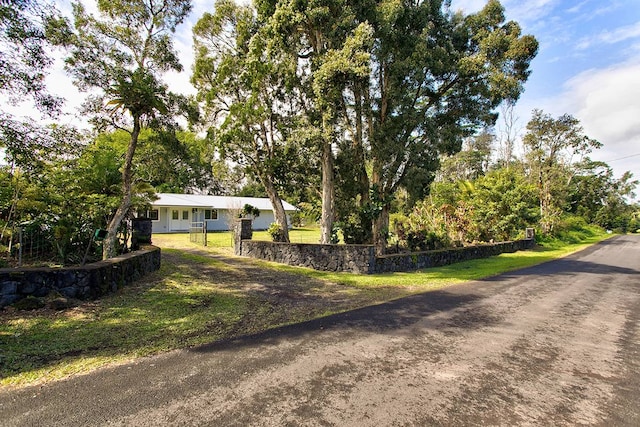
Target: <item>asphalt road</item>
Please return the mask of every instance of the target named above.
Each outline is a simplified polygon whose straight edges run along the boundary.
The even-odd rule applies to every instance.
[[[640,425],[640,235],[616,237],[570,257],[486,280],[461,285],[254,336],[140,360],[134,364],[115,367],[39,387],[0,392],[0,426],[168,425],[254,426],[339,426],[518,425]]]

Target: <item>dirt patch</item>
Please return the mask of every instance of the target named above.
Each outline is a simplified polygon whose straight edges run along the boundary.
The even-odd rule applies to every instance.
[[[247,304],[245,316],[235,325],[212,325],[224,329],[225,338],[260,332],[273,327],[295,323],[334,313],[342,312],[378,303],[390,299],[409,295],[414,292],[410,288],[396,287],[369,289],[361,289],[330,281],[313,279],[301,274],[297,274],[266,268],[255,260],[238,258],[195,248],[182,248],[179,253],[171,252],[163,252],[163,260],[168,263],[178,265],[183,269],[189,269],[189,276],[213,283],[219,288],[245,296]],[[218,264],[204,265],[200,262],[183,257],[184,253],[208,258],[222,263],[223,267]]]

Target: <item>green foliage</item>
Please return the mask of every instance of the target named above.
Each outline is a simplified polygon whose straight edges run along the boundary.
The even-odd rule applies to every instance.
[[[95,260],[96,245],[90,241],[96,228],[105,228],[118,207],[122,193],[122,176],[120,171],[128,142],[126,137],[120,139],[121,133],[101,135],[92,142],[83,144],[82,140],[65,143],[70,148],[64,157],[50,159],[41,157],[37,169],[23,171],[5,166],[0,169],[0,223],[9,225],[10,229],[17,225],[22,226],[25,252],[25,261],[67,265],[82,262],[86,249],[90,248],[88,261]],[[142,208],[150,203],[153,191],[146,182],[137,180],[133,186],[132,209]],[[10,239],[15,244],[17,236],[6,232],[2,236],[2,244],[8,246]],[[118,251],[127,250],[121,241],[118,245]],[[124,234],[126,227],[120,227],[119,232]]]
[[[504,22],[504,10],[498,1],[490,1],[481,12],[466,17],[441,13],[441,2],[425,2],[385,8],[379,17],[381,25],[379,48],[374,50],[375,60],[390,83],[377,94],[372,146],[374,179],[385,193],[392,194],[398,186],[405,185],[415,199],[425,196],[440,153],[453,153],[459,150],[463,138],[471,135],[477,128],[493,124],[495,117],[491,111],[503,100],[517,98],[529,73],[528,66],[537,51],[537,43],[532,36],[522,36],[517,22]]]
[[[473,243],[477,241],[504,241],[521,237],[526,227],[536,224],[538,219],[537,196],[536,188],[527,182],[522,170],[514,167],[495,169],[472,181],[440,181],[432,184],[430,197],[417,203],[410,214],[405,218],[395,216],[392,225],[400,244],[404,244],[409,248],[435,248]]]
[[[213,152],[209,152],[207,142],[191,132],[164,132],[160,130],[144,129],[140,132],[134,159],[136,182],[145,182],[152,186],[159,192],[182,193],[195,188],[218,194],[223,185],[225,170],[217,169],[216,174],[223,177],[219,182],[212,172]],[[118,169],[122,166],[121,158],[125,155],[130,136],[127,132],[120,130],[102,133],[97,136],[95,145],[92,149],[93,155],[103,157],[105,162],[118,163],[118,167],[110,169],[109,173],[119,175],[110,177],[121,185],[121,173]]]
[[[170,35],[187,16],[192,7],[189,0],[127,0],[107,1],[99,0],[97,17],[87,12],[81,3],[73,3],[73,25],[61,19],[49,28],[49,38],[68,49],[68,55],[65,60],[65,69],[73,76],[75,85],[81,90],[95,92],[88,96],[84,108],[94,126],[100,131],[108,129],[126,130],[129,138],[122,168],[122,189],[120,202],[107,227],[108,235],[103,244],[103,257],[107,258],[116,255],[116,240],[118,229],[132,206],[134,179],[134,157],[142,128],[152,128],[165,137],[174,138],[176,130],[174,119],[179,113],[184,113],[191,119],[196,115],[192,103],[183,97],[169,92],[159,76],[166,71],[183,71],[176,52],[173,47]]]
[[[53,126],[48,128],[38,124],[36,120],[19,118],[4,107],[20,105],[22,103],[30,103],[46,118],[57,118],[63,100],[49,94],[46,89],[45,78],[52,61],[48,53],[50,47],[45,34],[47,22],[55,19],[58,12],[47,0],[13,0],[0,2],[0,94],[3,98],[3,103],[0,107],[0,150],[7,163],[13,163],[25,169],[30,169],[37,166],[39,155],[49,152],[58,154],[56,133],[55,128],[64,129],[64,127]]]
[[[536,187],[528,182],[521,169],[512,167],[496,169],[479,178],[475,183],[476,191],[469,196],[470,203],[474,206],[474,220],[477,224],[479,233],[478,239],[484,241],[494,240],[499,241],[511,240],[517,238],[526,228],[537,224],[539,217],[538,203]]]
[[[11,101],[21,101],[24,96],[32,97],[36,106],[43,111],[54,112],[59,105],[60,100],[50,96],[46,92],[44,79],[48,68],[52,62],[46,51],[48,43],[46,37],[43,22],[53,18],[56,11],[44,1],[38,0],[13,0],[0,2],[0,92],[9,96]]]
[[[292,214],[291,217],[294,226],[303,226],[307,225],[316,224],[320,220],[321,212],[321,208],[319,203],[301,202],[297,204],[297,211]]]
[[[237,164],[254,180],[260,182],[274,204],[274,213],[276,220],[282,227],[286,241],[288,229],[287,217],[280,201],[283,193],[295,187],[304,188],[309,176],[306,158],[310,158],[303,145],[297,143],[301,136],[296,134],[299,120],[298,113],[302,106],[292,85],[296,77],[296,67],[280,52],[271,51],[267,31],[251,7],[239,5],[229,0],[217,0],[214,14],[205,13],[194,27],[194,43],[196,54],[192,82],[198,90],[198,100],[203,104],[209,141],[221,157]]]
[[[551,234],[542,234],[536,237],[536,241],[540,244],[546,247],[553,247],[563,243],[566,244],[575,244],[586,241],[595,237],[604,235],[603,229],[596,225],[589,225],[583,217],[569,215],[564,217],[559,223],[557,229]]]
[[[441,210],[427,201],[417,203],[412,212],[407,216],[394,216],[392,224],[393,231],[398,241],[398,244],[411,251],[421,251],[441,249],[452,246],[452,242],[447,233],[447,228],[446,217]]]
[[[194,74],[194,80],[202,80],[217,90],[201,94],[206,103],[226,90],[229,96],[242,95],[230,110],[220,105],[214,112],[230,111],[222,127],[235,123],[226,141],[243,140],[257,148],[274,138],[260,137],[258,141],[252,141],[261,129],[250,132],[250,127],[266,119],[256,115],[266,113],[280,121],[285,117],[296,131],[288,134],[306,146],[317,147],[310,154],[323,169],[322,198],[323,241],[335,218],[348,241],[386,240],[390,197],[401,187],[407,189],[413,201],[426,195],[438,164],[438,155],[458,151],[463,138],[472,135],[474,130],[494,122],[493,111],[502,100],[517,98],[529,73],[528,66],[537,51],[537,43],[532,36],[523,36],[517,23],[505,21],[503,7],[496,1],[491,1],[481,12],[466,17],[448,13],[442,2],[384,3],[374,7],[369,1],[349,2],[335,0],[323,3],[260,1],[254,10],[238,7],[227,1],[219,2],[215,15],[204,16],[195,31],[202,60]],[[471,154],[467,160],[475,176],[486,169],[487,151],[473,149],[468,153],[483,153],[480,158]],[[273,113],[274,100],[291,99]],[[255,158],[252,164],[269,165],[268,161]],[[241,79],[237,78],[237,69],[246,70]],[[280,97],[263,97],[277,90]],[[276,176],[275,170],[265,170],[271,177]],[[299,108],[289,111],[289,106],[299,104]],[[234,152],[252,152],[250,148]],[[210,56],[211,51],[224,53]],[[261,154],[273,149],[267,146]]]
[[[638,216],[638,211],[636,210],[635,212],[631,214],[631,217],[628,223],[628,232],[635,233],[640,233],[640,219]]]
[[[597,141],[586,136],[578,120],[567,114],[562,115],[556,118],[539,110],[534,110],[532,117],[527,125],[527,132],[523,140],[527,152],[526,156],[530,169],[531,181],[539,188],[540,224],[544,233],[552,232],[562,216],[564,202],[568,195],[568,187],[566,183],[574,176],[573,164],[584,159],[592,150],[600,148],[602,144]]]
[[[446,181],[461,182],[474,180],[485,174],[489,168],[492,146],[495,136],[485,129],[481,133],[467,138],[463,142],[463,147],[461,151],[453,155],[447,156],[441,159],[439,170],[437,174],[441,181]]]
[[[348,244],[361,244],[369,242],[372,236],[370,219],[366,217],[366,215],[361,212],[359,213],[352,213],[346,218],[335,223],[336,228],[342,232],[344,242]]]
[[[269,229],[268,227],[267,232],[271,237],[272,241],[277,242],[283,242],[284,240],[284,233],[281,225],[275,222],[270,224]]]
[[[259,217],[260,213],[259,209],[249,204],[245,204],[242,209],[240,213],[241,217],[249,216],[255,218]]]

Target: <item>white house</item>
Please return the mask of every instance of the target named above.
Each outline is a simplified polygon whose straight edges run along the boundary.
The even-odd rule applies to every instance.
[[[253,222],[253,230],[266,230],[271,223],[275,222],[272,204],[268,198],[237,197],[181,194],[157,193],[158,199],[152,203],[152,207],[147,216],[152,219],[152,233],[188,232],[192,223],[205,223],[208,231],[225,231],[229,229],[230,217],[237,214],[246,204],[259,208],[260,214]],[[283,205],[288,217],[288,223],[292,224],[288,215],[296,211],[295,207],[283,200]]]

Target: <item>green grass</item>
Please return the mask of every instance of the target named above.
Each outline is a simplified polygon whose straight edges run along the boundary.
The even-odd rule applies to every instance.
[[[319,243],[320,239],[320,229],[316,227],[314,228],[294,228],[289,231],[290,243]],[[253,239],[261,241],[272,241],[271,236],[265,231],[255,231],[253,234]]]
[[[233,247],[233,237],[231,232],[226,231],[222,232],[207,232],[207,242],[208,246],[215,247]]]
[[[304,307],[290,314],[276,303],[259,300],[243,289],[243,282],[252,278],[232,264],[205,255],[184,252],[180,247],[196,249],[214,254],[228,253],[224,248],[204,247],[190,243],[188,235],[153,236],[163,248],[163,262],[161,270],[114,294],[64,311],[40,310],[32,312],[0,311],[0,386],[15,386],[49,381],[92,370],[99,367],[169,350],[187,347],[247,333],[254,333],[287,323],[307,320],[361,306],[375,304],[411,294],[433,290],[470,280],[478,279],[537,264],[569,254],[607,237],[601,233],[589,236],[581,243],[565,244],[558,241],[544,241],[544,246],[533,251],[520,252],[415,272],[368,275],[324,272],[247,259],[242,262],[279,272],[296,274],[304,284],[319,280],[328,285],[322,290],[317,284],[310,288],[314,292],[330,292],[342,302],[347,295],[350,302],[328,306]],[[235,287],[224,281],[233,274],[241,281]],[[294,279],[290,286],[297,286]]]
[[[200,280],[187,269],[177,264],[165,263],[160,271],[135,286],[126,288],[97,302],[83,304],[77,308],[60,312],[44,311],[37,313],[10,313],[1,317],[0,332],[0,385],[28,384],[39,381],[55,379],[101,366],[167,350],[209,342],[226,336],[226,327],[240,321],[246,314],[246,297],[214,286],[214,284]]]
[[[318,243],[320,240],[320,228],[294,228],[289,231],[289,234],[291,243]],[[209,232],[207,235],[207,242],[209,247],[232,247],[233,243],[233,238],[231,232]],[[254,231],[252,239],[260,241],[272,241],[271,236],[265,231]]]

